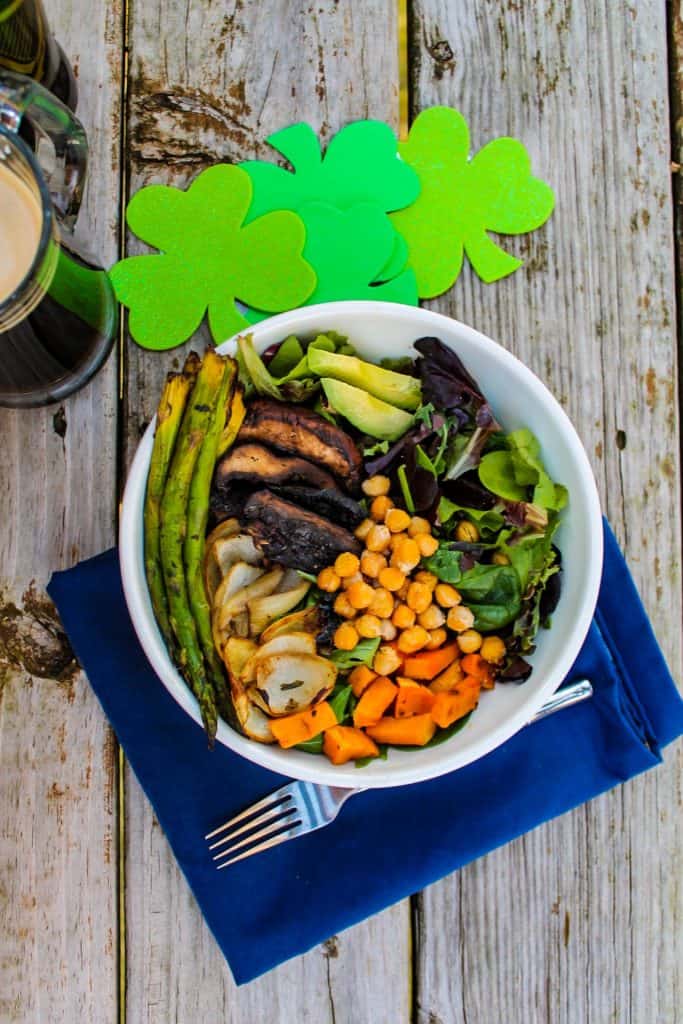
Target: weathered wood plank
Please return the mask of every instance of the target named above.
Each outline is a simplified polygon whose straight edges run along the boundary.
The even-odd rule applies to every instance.
[[[112,1024],[117,1013],[117,964],[115,796],[115,744],[95,699],[74,661],[42,587],[51,572],[104,549],[113,542],[116,501],[116,360],[114,356],[91,384],[59,409],[0,413],[0,497],[2,588],[0,611],[0,1020],[29,1024],[83,1020]],[[119,193],[118,172],[120,67],[122,62],[122,14],[120,1],[65,0],[50,11],[53,27],[78,72],[81,96],[79,112],[87,128],[91,147],[91,176],[78,231],[108,261],[115,259]]]
[[[366,4],[323,2],[312,6],[275,0],[261,4],[212,5],[196,0],[179,5],[168,0],[132,5],[130,27],[130,190],[156,180],[184,186],[199,170],[220,159],[235,161],[267,153],[266,135],[298,119],[308,119],[326,138],[348,120],[364,116],[397,119],[396,11],[390,0],[374,0]],[[396,908],[238,991],[174,863],[167,845],[134,778],[127,777],[127,825],[128,1019],[151,1024],[190,1020],[255,1021],[355,1024],[367,1020],[396,1024],[409,1018],[410,965],[408,903]],[[129,458],[155,407],[163,376],[183,352],[148,354],[131,345],[128,351],[126,438]]]
[[[681,679],[681,597],[677,377],[664,5],[551,2],[506,5],[417,0],[413,17],[414,111],[438,102],[458,106],[471,124],[473,152],[494,136],[512,134],[527,143],[534,168],[557,188],[557,208],[549,225],[530,237],[505,242],[526,260],[525,268],[503,282],[486,287],[466,268],[452,292],[432,304],[497,338],[529,364],[559,397],[581,434],[593,464],[606,511],[624,547],[659,638],[677,678]],[[664,767],[523,838],[435,886],[418,899],[416,1004],[420,1024],[485,1024],[494,1019],[575,1024],[579,1021],[669,1022],[676,1019],[681,994],[683,894],[677,880],[681,872],[681,745]]]

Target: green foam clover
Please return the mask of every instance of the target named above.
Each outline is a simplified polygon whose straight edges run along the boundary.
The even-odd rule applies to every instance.
[[[466,121],[458,111],[444,107],[434,107],[422,112],[413,123],[408,139],[398,146],[402,159],[414,169],[420,179],[421,193],[411,207],[390,213],[391,222],[407,242],[410,266],[415,270],[419,297],[431,298],[449,289],[459,275],[465,253],[479,277],[489,284],[511,273],[522,265],[522,260],[510,255],[491,239],[487,232],[513,235],[532,231],[544,223],[553,211],[554,194],[547,184],[531,175],[530,160],[525,147],[516,139],[502,138],[491,141],[469,161],[470,136]]]
[[[386,212],[400,209],[414,202],[420,192],[420,181],[414,170],[397,156],[397,139],[391,128],[382,122],[371,120],[362,120],[347,125],[332,138],[323,156],[318,137],[310,125],[299,123],[274,133],[266,141],[289,161],[294,171],[263,161],[248,161],[241,164],[253,180],[254,192],[249,219],[274,210],[287,209],[297,211],[305,203],[319,201],[345,210],[360,203],[374,203]]]
[[[303,258],[305,230],[302,220],[292,211],[280,210],[244,223],[253,196],[250,174],[236,166],[220,164],[203,171],[185,191],[157,184],[142,189],[129,201],[126,223],[139,238],[162,252],[124,259],[112,268],[110,275],[118,300],[130,309],[129,324],[131,335],[142,347],[159,350],[171,348],[187,340],[199,326],[207,310],[212,337],[218,344],[249,324],[235,304],[236,299],[273,314],[303,304],[316,286],[315,272]]]
[[[377,284],[373,284],[394,253],[396,234],[386,214],[376,204],[360,203],[344,211],[323,202],[311,202],[300,206],[298,213],[306,228],[305,258],[316,271],[317,285],[305,304],[318,303],[346,299],[375,300],[417,305],[418,299],[415,275],[411,269],[405,269],[391,280]],[[255,310],[245,313],[252,324],[263,318]]]

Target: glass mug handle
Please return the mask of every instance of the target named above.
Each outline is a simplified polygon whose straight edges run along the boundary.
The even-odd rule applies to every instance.
[[[72,230],[81,204],[87,169],[88,148],[85,130],[80,122],[66,106],[40,84],[25,76],[2,70],[0,74],[0,125],[17,135],[24,118],[33,130],[36,139],[33,147],[59,220],[68,230]]]

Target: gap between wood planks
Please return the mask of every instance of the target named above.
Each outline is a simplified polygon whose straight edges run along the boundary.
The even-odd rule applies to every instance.
[[[683,158],[683,0],[673,0],[673,4],[667,5],[668,19],[668,35],[667,39],[669,78],[669,100],[672,172],[673,180],[672,190],[674,205],[674,244],[675,258],[674,262],[677,347],[678,351],[678,401],[679,423],[683,414],[683,305],[681,288],[683,284],[683,170],[680,165]],[[683,462],[683,431],[678,436],[681,456]],[[681,509],[683,515],[683,492],[681,497]]]
[[[123,750],[116,739],[117,755],[117,819],[116,823],[117,835],[117,986],[118,1024],[126,1024],[127,1012],[126,898],[125,757]],[[130,0],[122,0],[122,60],[121,65],[119,167],[119,259],[126,255],[126,229],[125,212],[128,195],[127,141],[128,137],[129,38]],[[117,507],[117,533],[125,475],[124,449],[125,441],[124,403],[126,391],[126,318],[122,307],[119,324],[117,427],[117,457],[116,476],[119,501]]]

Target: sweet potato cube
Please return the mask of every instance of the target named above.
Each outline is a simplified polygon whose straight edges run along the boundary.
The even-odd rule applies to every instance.
[[[464,677],[464,673],[461,664],[459,660],[454,660],[448,667],[429,684],[429,688],[433,693],[446,692],[452,690],[461,682]]]
[[[288,748],[311,739],[333,726],[337,724],[337,718],[330,704],[325,700],[304,711],[276,718],[270,720],[271,731],[281,747]]]
[[[417,680],[432,680],[452,663],[460,651],[455,642],[430,651],[424,651],[420,653],[406,658],[402,669],[406,677]]]
[[[337,725],[325,731],[323,742],[323,751],[332,763],[336,765],[344,764],[349,761],[367,757],[375,757],[379,755],[379,750],[375,742],[362,731],[350,726]]]
[[[374,724],[379,720],[398,694],[398,688],[388,677],[378,676],[369,686],[362,695],[354,711],[353,716],[354,725],[359,728]]]
[[[430,712],[436,696],[425,685],[415,684],[417,685],[400,687],[396,698],[395,713],[396,718],[405,718]]]
[[[455,690],[438,692],[435,696],[431,711],[431,715],[435,723],[442,728],[446,728],[470,712],[477,706],[481,687],[480,681],[470,676],[466,676]]]
[[[410,746],[424,746],[433,736],[436,730],[436,725],[430,713],[400,719],[391,717],[382,718],[376,725],[367,728],[367,735],[379,743]]]
[[[377,673],[365,665],[359,665],[351,671],[348,677],[348,681],[355,696],[360,698],[372,681],[377,678]]]

